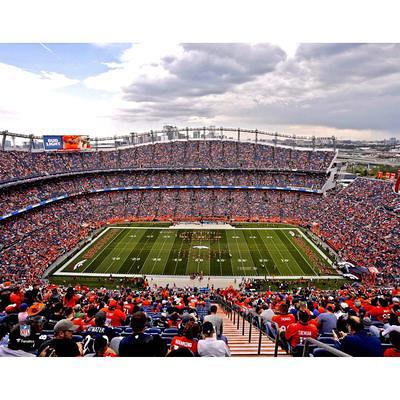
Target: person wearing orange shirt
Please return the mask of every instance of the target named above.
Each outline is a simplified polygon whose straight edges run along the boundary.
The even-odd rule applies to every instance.
[[[65,320],[66,319],[70,321],[77,327],[76,330],[77,332],[81,332],[85,330],[85,325],[83,319],[79,317],[77,318],[75,317],[73,308],[67,307],[64,311],[66,316]]]
[[[183,335],[173,337],[171,342],[170,351],[176,350],[180,348],[184,348],[188,349],[195,355],[197,355],[197,344],[198,342],[196,338],[200,331],[199,325],[195,322],[189,321],[185,326],[184,330]]]
[[[79,296],[75,294],[74,288],[70,287],[67,290],[67,291],[63,300],[63,304],[65,308],[66,307],[74,308],[79,299]]]
[[[276,325],[266,322],[271,332],[274,337],[279,333],[280,341],[280,345],[283,349],[287,350],[287,344],[285,338],[285,332],[288,326],[296,322],[295,316],[291,313],[288,312],[289,306],[285,303],[281,303],[278,310],[278,314],[272,317],[272,322],[278,324],[278,333],[276,330]]]
[[[304,340],[308,338],[312,338],[316,339],[318,336],[318,330],[316,326],[309,321],[310,318],[307,312],[299,311],[298,316],[299,322],[289,325],[285,333],[285,338],[289,343],[293,350],[298,344],[303,344]]]
[[[16,304],[16,308],[19,308],[24,298],[24,294],[21,292],[20,288],[15,288],[11,294],[10,295],[10,303],[12,304]]]
[[[106,307],[102,309],[106,314],[106,325],[110,325],[114,327],[120,326],[124,325],[126,318],[126,317],[125,313],[118,308],[117,307],[118,304],[116,300],[112,299],[110,299],[108,303],[108,307]]]
[[[389,318],[391,312],[391,308],[392,307],[388,306],[388,303],[386,299],[380,299],[379,298],[378,303],[375,307],[372,307],[368,312],[370,316],[377,319],[378,321],[383,322],[387,322]]]
[[[289,313],[288,312],[288,305],[285,303],[281,303],[278,312],[280,313],[272,317],[272,321],[275,322],[280,330],[286,330],[287,327],[291,324],[296,322],[296,320],[293,314]]]
[[[128,316],[133,314],[134,308],[134,304],[132,302],[132,298],[130,297],[128,297],[124,303],[124,307],[123,305],[124,311]]]

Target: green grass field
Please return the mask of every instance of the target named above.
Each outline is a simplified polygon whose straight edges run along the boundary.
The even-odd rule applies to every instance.
[[[55,272],[54,276],[107,276],[111,274],[116,277],[143,275],[188,275],[201,272],[205,276],[317,276],[322,274],[317,264],[330,268],[328,262],[319,251],[298,228],[281,226],[265,228],[251,226],[247,228],[242,226],[232,229],[179,229],[148,224],[144,226],[109,226],[99,236],[66,262]]]

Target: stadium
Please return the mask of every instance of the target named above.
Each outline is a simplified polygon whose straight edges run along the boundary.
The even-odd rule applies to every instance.
[[[162,130],[105,138],[74,136],[37,136],[2,132],[0,158],[0,253],[1,293],[0,314],[4,354],[40,355],[157,356],[213,355],[258,356],[368,356],[399,355],[400,200],[399,193],[400,175],[393,179],[357,178],[344,188],[338,181],[338,151],[335,138],[298,137],[255,130],[211,127],[182,129],[166,127]],[[367,344],[360,349],[343,332],[365,335]],[[201,334],[219,339],[218,347],[204,348]],[[132,344],[132,333],[139,333],[145,338],[138,344]],[[24,141],[24,149],[15,145],[16,141]],[[64,345],[67,338],[74,346]]]

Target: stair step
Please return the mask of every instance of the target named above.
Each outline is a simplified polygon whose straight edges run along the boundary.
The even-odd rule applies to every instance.
[[[250,343],[248,337],[249,337],[250,323],[247,321],[244,322],[244,335],[242,335],[243,331],[243,320],[240,318],[239,325],[239,330],[237,326],[237,320],[235,320],[235,324],[224,312],[219,305],[217,314],[223,318],[223,334],[228,338],[228,345],[232,356],[255,356],[270,357],[274,356],[275,347],[275,343],[269,339],[266,335],[263,334],[261,340],[261,354],[258,356],[259,333],[258,329],[252,326],[252,335]],[[279,348],[278,353],[279,357],[284,357],[288,356],[286,352]]]

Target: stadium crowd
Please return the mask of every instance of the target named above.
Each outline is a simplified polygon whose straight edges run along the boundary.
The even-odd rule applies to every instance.
[[[132,186],[156,186],[165,185],[170,186],[174,185],[185,186],[191,185],[200,186],[227,185],[240,186],[271,186],[316,189],[322,189],[326,179],[325,174],[287,173],[275,173],[264,171],[238,171],[142,171],[118,173],[82,175],[59,178],[4,188],[0,192],[0,215],[4,215],[22,208],[62,195],[72,195],[78,193],[109,188]]]
[[[141,168],[240,168],[284,170],[296,170],[326,172],[334,158],[335,153],[331,151],[321,151],[299,150],[289,148],[242,142],[224,141],[208,141],[190,140],[141,145],[132,148],[104,151],[68,152],[36,152],[14,151],[0,151],[0,182],[7,182],[36,177],[82,171]]]
[[[272,337],[277,339],[281,347],[294,355],[302,355],[306,338],[316,339],[348,354],[355,357],[375,357],[379,356],[400,357],[400,285],[391,289],[366,287],[357,283],[352,285],[346,284],[338,290],[324,290],[302,284],[298,288],[290,290],[284,283],[278,290],[257,291],[244,289],[238,291],[232,287],[220,291],[220,294],[226,302],[254,321]],[[324,349],[314,349],[313,356],[329,356]]]
[[[399,196],[393,193],[388,182],[363,179],[357,179],[351,186],[333,195],[325,197],[311,194],[268,190],[228,190],[224,189],[152,190],[103,193],[78,196],[42,207],[2,221],[0,225],[0,272],[5,277],[31,282],[59,257],[67,252],[109,220],[186,220],[213,219],[253,221],[289,222],[308,227],[338,252],[341,259],[350,261],[359,266],[374,268],[376,284],[393,284],[398,280],[400,264],[400,235]]]
[[[351,262],[355,265],[367,267],[374,267],[379,271],[385,273],[379,278],[382,284],[394,283],[400,274],[400,196],[393,192],[391,183],[378,180],[360,179],[356,180],[349,186],[324,202],[312,210],[312,219],[314,223],[311,230],[326,241],[332,248],[338,251],[341,258]]]
[[[85,286],[65,287],[47,283],[17,286],[4,281],[0,295],[0,356],[74,357],[78,356],[99,357],[134,357],[138,356],[159,357],[205,356],[220,357],[230,356],[229,339],[224,334],[222,319],[218,316],[216,303],[229,304],[272,337],[277,334],[280,346],[295,356],[301,354],[305,338],[315,338],[350,355],[358,357],[373,356],[400,357],[400,287],[389,289],[368,288],[361,285],[345,285],[338,290],[323,290],[304,285],[300,288],[290,289],[281,284],[279,289],[256,291],[250,288],[251,284],[247,280],[239,290],[229,287],[224,289],[160,287],[150,288],[145,280],[143,289],[132,289],[123,286],[111,290],[103,288],[91,289]],[[313,350],[313,356],[328,355],[320,350]]]
[[[85,286],[67,287],[35,284],[27,288],[5,286],[1,293],[0,314],[0,357],[9,356],[72,357],[77,356],[100,357],[144,357],[230,356],[226,338],[222,335],[222,328],[216,315],[217,307],[209,303],[215,297],[213,292],[194,289],[160,288],[140,290],[134,290],[123,287],[117,290],[108,290],[103,288],[91,290]]]

